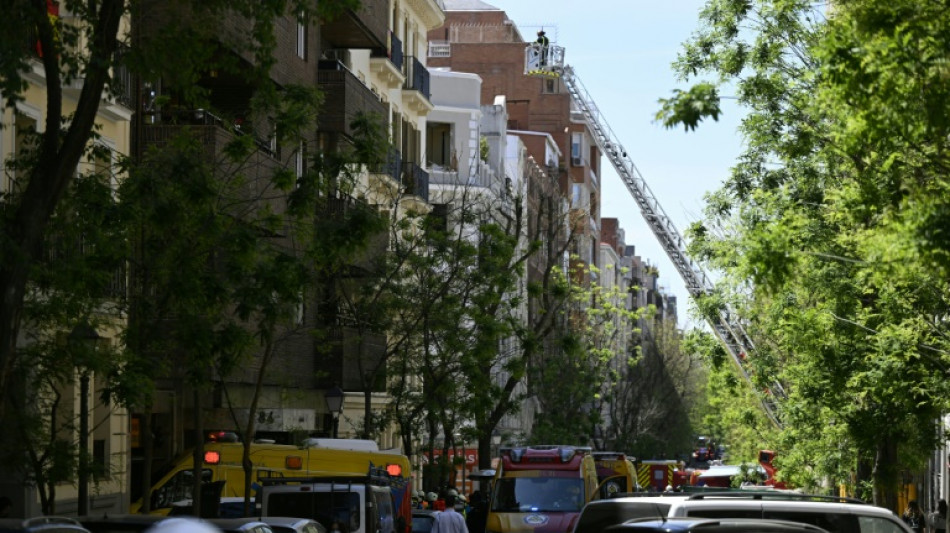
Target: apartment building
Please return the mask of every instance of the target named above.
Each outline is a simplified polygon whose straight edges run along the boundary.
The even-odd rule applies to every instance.
[[[576,244],[572,251],[583,264],[597,264],[600,235],[600,153],[581,115],[572,108],[570,95],[556,76],[525,76],[526,48],[533,37],[525,38],[517,26],[504,11],[481,0],[447,0],[445,24],[430,32],[429,64],[435,67],[444,67],[454,71],[476,73],[483,78],[482,91],[483,101],[490,101],[497,95],[504,95],[507,101],[510,131],[540,132],[550,135],[562,155],[556,166],[561,194],[570,200],[573,238]],[[545,153],[531,152],[536,161],[545,161]]]

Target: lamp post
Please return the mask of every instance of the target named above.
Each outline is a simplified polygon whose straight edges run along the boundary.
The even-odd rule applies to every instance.
[[[333,419],[331,437],[335,439],[338,438],[338,433],[339,417],[342,412],[345,393],[340,387],[334,385],[331,389],[327,390],[324,396],[326,403],[328,412],[330,413]]]
[[[89,374],[88,365],[83,365],[80,376],[80,415],[78,453],[78,504],[77,515],[82,516],[88,515],[88,492],[89,478],[87,458],[88,454],[89,414]],[[89,349],[94,351],[101,337],[93,326],[86,322],[82,322],[74,327],[69,336],[70,344],[83,346],[83,350]]]

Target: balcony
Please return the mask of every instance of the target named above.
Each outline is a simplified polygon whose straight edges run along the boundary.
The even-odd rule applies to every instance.
[[[319,131],[340,134],[352,139],[353,133],[351,125],[355,118],[361,113],[385,119],[388,112],[381,100],[352,73],[338,62],[328,61],[320,61],[318,73],[318,86],[324,94],[325,99],[318,118]]]
[[[209,158],[220,155],[230,142],[239,136],[254,135],[258,153],[264,160],[275,161],[276,150],[272,140],[259,137],[248,124],[231,123],[203,109],[195,109],[186,111],[170,112],[163,116],[162,120],[169,122],[149,125],[143,129],[143,143],[145,148],[152,146],[164,146],[187,129],[208,151]],[[273,170],[273,165],[266,165],[264,161],[256,160],[254,164],[264,164]]]
[[[416,58],[408,55],[403,66],[403,72],[405,79],[403,87],[403,100],[404,104],[414,111],[424,116],[434,109],[434,105],[430,102],[430,76],[426,67]]]
[[[318,233],[325,234],[338,234],[347,232],[352,225],[352,220],[367,217],[376,211],[376,207],[352,196],[340,194],[324,198],[318,206],[319,215],[315,221],[315,228]],[[389,248],[389,234],[388,228],[369,236],[365,247],[353,251],[345,260],[346,268],[341,271],[341,276],[346,278],[353,279],[372,277],[379,275],[383,259]]]
[[[413,162],[403,162],[402,167],[402,181],[403,189],[404,194],[415,196],[427,202],[429,201],[429,173]]]
[[[394,33],[389,32],[389,49],[375,50],[371,56],[370,63],[371,69],[386,85],[387,89],[396,89],[402,86],[405,82],[405,78],[402,71],[404,60],[402,45],[401,41]]]
[[[389,20],[389,0],[362,0],[358,9],[346,9],[332,20],[324,21],[321,26],[321,35],[329,44],[331,48],[358,49],[385,49]]]

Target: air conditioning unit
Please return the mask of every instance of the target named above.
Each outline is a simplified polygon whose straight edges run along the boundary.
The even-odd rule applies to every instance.
[[[572,157],[571,162],[572,160],[572,166],[583,166],[583,162],[582,158],[578,157]]]

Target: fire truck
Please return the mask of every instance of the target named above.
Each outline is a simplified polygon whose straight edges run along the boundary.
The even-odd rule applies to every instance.
[[[685,465],[682,461],[674,460],[642,460],[637,465],[637,471],[638,483],[642,490],[650,492],[660,492],[677,489],[689,483],[689,477],[685,469]]]
[[[486,526],[486,533],[564,533],[572,531],[579,514],[585,504],[598,497],[598,480],[595,462],[589,447],[578,447],[566,445],[502,448],[494,480]]]

